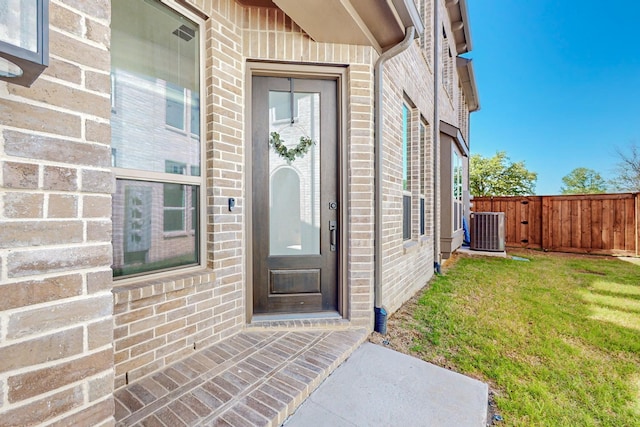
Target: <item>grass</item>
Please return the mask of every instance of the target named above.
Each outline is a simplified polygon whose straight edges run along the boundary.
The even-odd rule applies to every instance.
[[[460,257],[444,275],[434,279],[414,307],[413,318],[401,327],[413,330],[412,352],[424,359],[491,383],[498,412],[505,419],[499,425],[510,426],[640,426],[640,266],[616,259],[559,255],[528,252],[516,255],[527,257],[530,263],[509,259]]]

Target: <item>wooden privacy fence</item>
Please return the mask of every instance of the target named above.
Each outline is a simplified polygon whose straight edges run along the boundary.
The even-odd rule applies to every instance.
[[[472,212],[505,212],[505,237],[507,246],[566,252],[634,256],[639,254],[639,211],[640,193],[546,196],[475,197],[472,201]]]

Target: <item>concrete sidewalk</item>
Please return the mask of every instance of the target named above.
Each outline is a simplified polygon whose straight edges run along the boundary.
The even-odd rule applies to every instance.
[[[371,343],[365,342],[336,370],[310,396],[283,425],[287,427],[398,426],[406,427],[417,426],[436,426],[477,427],[486,426],[488,395],[488,386],[484,383],[422,361],[418,359]]]

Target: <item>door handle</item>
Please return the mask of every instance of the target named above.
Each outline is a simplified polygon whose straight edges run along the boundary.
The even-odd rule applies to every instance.
[[[329,221],[330,242],[330,251],[335,253],[336,249],[337,231],[337,221]]]

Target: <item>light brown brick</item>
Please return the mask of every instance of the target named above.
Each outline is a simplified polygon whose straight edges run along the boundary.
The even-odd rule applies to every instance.
[[[6,193],[4,196],[4,215],[8,218],[42,218],[43,213],[44,194],[24,193]]]
[[[80,410],[69,416],[55,422],[50,425],[50,427],[86,426],[100,426],[102,422],[109,421],[114,413],[114,401],[112,397],[103,400]]]
[[[88,141],[98,142],[99,143],[109,145],[111,142],[111,127],[109,123],[103,123],[87,119],[85,123],[85,136]]]
[[[50,105],[59,107],[92,115],[106,119],[110,118],[111,107],[110,99],[102,96],[56,82],[41,79],[37,79],[30,88],[17,85],[8,85],[9,93],[42,102]],[[74,40],[75,45],[81,44]]]
[[[112,214],[111,196],[90,196],[86,195],[88,196],[84,196],[82,200],[83,206],[82,214],[84,218],[110,218]]]
[[[49,218],[76,218],[78,215],[78,196],[65,194],[49,194],[47,216]]]
[[[8,395],[9,402],[13,403],[36,396],[72,383],[110,369],[113,365],[113,351],[110,349],[96,353],[83,356],[83,357],[48,367],[8,377],[9,392]]]
[[[112,242],[112,225],[110,220],[99,220],[97,221],[87,221],[87,242]]]
[[[131,357],[135,357],[139,355],[143,354],[161,347],[167,342],[166,337],[158,337],[153,339],[143,342],[130,348],[130,353]]]
[[[7,188],[30,189],[34,189],[38,188],[39,174],[39,166],[35,164],[10,162],[3,162],[2,166],[3,172],[3,185]]]
[[[26,341],[11,345],[0,347],[0,373],[68,357],[81,353],[83,350],[83,345],[84,335],[82,327],[71,328],[51,335],[42,336],[32,340]]]
[[[93,350],[100,347],[113,343],[113,320],[110,316],[110,318],[89,324],[87,327],[88,345],[89,350]]]
[[[113,287],[112,269],[109,269],[104,271],[87,273],[86,279],[87,283],[87,292],[90,294],[94,293],[108,290],[110,291]]]
[[[81,123],[79,115],[66,113],[47,108],[30,105],[23,102],[15,101],[4,99],[0,99],[0,116],[4,125],[25,129],[33,129],[65,136],[80,137]],[[11,140],[6,137],[7,130],[5,132],[5,140],[7,143]]]
[[[83,241],[83,224],[79,221],[23,221],[17,222],[0,222],[0,248],[10,248],[47,245],[69,243],[77,243]]]
[[[34,401],[7,411],[2,414],[2,425],[7,427],[12,426],[19,427],[30,425],[37,425],[82,405],[84,397],[83,396],[82,386],[77,386],[51,395],[39,400]]]
[[[153,307],[146,307],[138,310],[129,310],[121,314],[115,316],[115,324],[118,326],[141,320],[149,317],[153,316]]]
[[[75,169],[52,166],[45,166],[44,171],[43,188],[46,190],[69,191],[73,191],[77,190],[77,170]]]
[[[66,5],[75,9],[86,15],[94,17],[98,19],[104,20],[108,20],[110,17],[110,0],[96,0],[89,2],[84,1],[86,0],[66,0],[65,3]]]
[[[110,48],[111,42],[111,34],[109,26],[101,24],[91,19],[86,19],[86,32],[87,38]]]
[[[98,73],[90,71],[85,72],[85,84],[88,89],[108,94],[111,92],[111,81],[110,74],[106,73]]]
[[[115,351],[119,351],[136,345],[153,338],[154,334],[152,330],[150,330],[134,335],[129,336],[123,339],[119,340],[114,343]]]
[[[75,35],[81,35],[82,29],[82,17],[66,8],[62,7],[55,3],[51,3],[49,9],[49,17],[50,25]]]
[[[70,61],[76,63],[100,70],[108,71],[110,67],[110,55],[106,48],[104,50],[87,44],[65,35],[52,29],[49,33],[50,46],[49,44],[50,53]],[[110,8],[106,5],[107,15]]]
[[[6,284],[0,286],[0,311],[8,310],[25,306],[81,295],[83,289],[82,276],[79,274],[72,274],[33,281],[35,280]]]
[[[3,135],[5,139],[5,153],[12,156],[33,159],[50,161],[75,165],[83,165],[101,167],[106,167],[110,166],[110,149],[104,146],[36,135],[30,135],[25,133],[12,131],[4,131]],[[49,119],[41,119],[43,123],[50,123],[55,122],[58,118],[54,116]],[[78,134],[73,136],[79,136],[79,127]]]
[[[67,271],[77,268],[104,267],[110,265],[112,256],[110,245],[98,245],[94,246],[79,246],[69,247],[62,251],[58,249],[44,249],[29,251],[22,251],[10,253],[8,257],[8,276],[11,278],[22,277],[32,275]]]
[[[116,377],[124,374],[129,371],[139,368],[154,362],[154,355],[151,353],[146,353],[136,358],[128,359],[121,363],[115,364],[115,373]],[[115,388],[118,388],[117,384]]]
[[[82,170],[82,191],[86,192],[103,193],[111,194],[114,190],[114,177],[112,172],[93,170]]]
[[[186,302],[186,298],[178,298],[156,306],[155,309],[155,313],[158,314],[162,313],[179,308],[185,306]]]
[[[98,400],[104,397],[112,394],[113,390],[113,386],[114,376],[113,372],[109,372],[108,374],[101,377],[95,378],[89,381],[88,387],[89,387],[88,393],[89,401],[93,401]]]
[[[10,315],[8,324],[7,337],[11,339],[23,337],[36,333],[63,327],[77,323],[111,315],[112,309],[112,299],[110,295],[105,295],[69,302],[65,302],[50,306],[37,308],[19,312]]]
[[[54,58],[50,58],[49,67],[45,70],[43,74],[51,76],[55,78],[67,81],[76,84],[81,84],[81,72],[80,67],[58,59]]]

